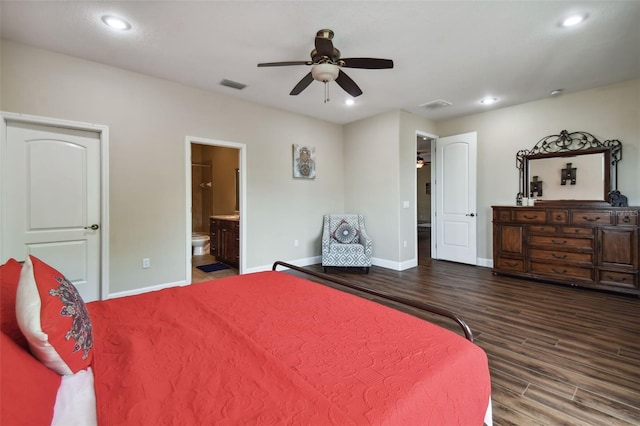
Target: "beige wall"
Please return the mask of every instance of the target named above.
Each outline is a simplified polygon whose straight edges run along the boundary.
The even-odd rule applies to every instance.
[[[223,95],[196,89],[175,83],[47,51],[3,41],[1,51],[1,107],[4,111],[108,125],[110,129],[110,293],[185,280],[186,202],[185,139],[186,135],[247,144],[247,234],[250,238],[247,244],[246,269],[261,268],[277,259],[296,260],[319,255],[318,242],[322,223],[321,212],[343,210],[343,147],[342,126],[249,103]],[[305,181],[292,179],[291,146],[294,142],[315,146],[318,166],[316,179]],[[141,269],[141,258],[151,258],[151,269]],[[294,238],[300,241],[299,247],[294,247]]]
[[[374,243],[374,264],[395,269],[403,269],[417,265],[417,222],[415,205],[417,180],[415,163],[416,149],[416,132],[434,134],[435,125],[431,120],[402,111],[395,110],[344,125],[345,155],[345,209],[350,212],[365,214],[367,230]],[[405,200],[410,204],[408,208],[403,207]]]
[[[364,214],[366,229],[373,241],[373,258],[398,260],[398,248],[399,220],[397,207],[399,182],[398,169],[399,158],[398,143],[399,126],[398,111],[393,111],[344,125],[344,135],[345,179],[344,186],[345,208],[346,212]]]
[[[399,146],[400,152],[400,202],[409,201],[409,209],[398,203],[401,221],[400,250],[401,269],[417,265],[417,222],[416,193],[417,189],[416,148],[417,133],[423,134],[436,135],[436,123],[430,120],[401,110],[400,115],[400,142]]]
[[[516,167],[515,157],[518,150],[531,148],[546,135],[558,134],[561,130],[589,132],[602,141],[609,139],[619,139],[623,145],[623,157],[619,165],[619,190],[629,197],[629,205],[640,205],[640,79],[621,83],[501,109],[437,123],[437,133],[440,137],[475,131],[478,135],[478,258],[492,259],[491,205],[501,204],[514,205],[518,186],[518,171]]]
[[[634,205],[640,204],[640,107],[640,79],[438,123],[403,111],[393,111],[342,126],[249,103],[227,96],[43,50],[3,41],[1,46],[0,89],[0,108],[5,111],[108,125],[110,129],[110,279],[111,293],[182,281],[186,277],[185,248],[186,198],[185,135],[247,144],[247,242],[246,265],[248,270],[262,269],[277,259],[305,262],[319,257],[322,214],[333,212],[361,212],[367,217],[367,227],[374,240],[374,256],[381,266],[403,269],[416,263],[416,132],[442,136],[478,131],[478,257],[491,259],[491,204],[513,204],[519,186],[514,154],[520,149],[530,148],[541,138],[564,129],[588,131],[600,139],[619,138],[624,145],[618,186]],[[312,180],[292,178],[292,143],[316,146],[317,176]],[[151,257],[152,269],[141,269],[141,258]],[[403,201],[409,201],[409,208],[403,208]]]

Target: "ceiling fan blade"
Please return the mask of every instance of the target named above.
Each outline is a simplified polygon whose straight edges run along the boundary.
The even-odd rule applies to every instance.
[[[333,57],[334,49],[332,41],[330,39],[322,37],[315,37],[315,45],[316,51],[319,56],[325,56],[331,58]]]
[[[363,93],[356,83],[345,73],[340,69],[338,76],[335,81],[341,87],[348,93],[353,97],[357,97]]]
[[[293,89],[290,93],[290,95],[297,95],[300,93],[314,81],[314,79],[311,72],[308,73],[308,74],[303,77]]]
[[[390,69],[394,67],[393,60],[388,59],[370,58],[344,58],[340,60],[344,63],[343,67],[352,68],[377,69]]]
[[[259,67],[268,67],[281,66],[302,65],[310,65],[313,63],[310,61],[289,61],[287,62],[282,62],[260,63],[256,65]]]

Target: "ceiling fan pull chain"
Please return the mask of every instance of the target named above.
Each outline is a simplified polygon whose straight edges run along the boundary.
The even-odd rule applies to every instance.
[[[329,85],[327,81],[324,82],[325,90],[325,96],[324,103],[326,103],[330,101],[329,94]]]

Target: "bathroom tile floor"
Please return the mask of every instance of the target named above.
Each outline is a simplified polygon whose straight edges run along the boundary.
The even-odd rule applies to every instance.
[[[216,258],[208,254],[203,255],[192,256],[192,284],[231,276],[238,275],[238,269],[234,268],[226,269],[209,273],[205,273],[196,267],[198,266],[210,264],[216,262]]]

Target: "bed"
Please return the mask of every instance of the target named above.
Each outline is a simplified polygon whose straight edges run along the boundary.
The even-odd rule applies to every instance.
[[[49,405],[50,424],[138,425],[143,424],[246,424],[355,425],[374,424],[403,425],[491,425],[490,382],[486,354],[472,342],[471,330],[455,313],[413,302],[411,306],[446,316],[459,324],[465,337],[423,320],[364,298],[310,280],[318,278],[398,302],[408,302],[396,297],[351,285],[341,280],[278,261],[272,270],[86,304],[86,309],[91,325],[91,344],[82,369],[55,378],[48,386],[58,390]],[[73,323],[82,344],[76,343],[70,353],[77,361],[83,356],[89,338]],[[2,406],[13,403],[5,390],[5,369],[3,365]],[[308,279],[278,270],[280,266],[311,275]]]

